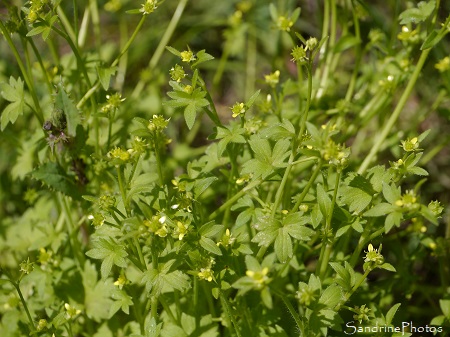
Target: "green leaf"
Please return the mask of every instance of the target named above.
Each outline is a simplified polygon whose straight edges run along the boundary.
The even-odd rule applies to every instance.
[[[81,194],[79,188],[75,183],[73,177],[68,176],[64,169],[57,163],[53,162],[49,162],[42,165],[32,172],[31,171],[31,176],[35,179],[41,181],[51,188],[60,192],[75,199],[81,199]]]
[[[247,108],[247,109],[251,107],[254,103],[258,97],[260,93],[260,90],[259,90],[255,92],[249,99],[245,104],[245,105]]]
[[[204,191],[210,187],[212,183],[218,180],[218,178],[213,176],[212,177],[208,177],[199,179],[196,179],[194,183],[194,193],[195,197],[199,197]]]
[[[192,63],[192,68],[195,68],[200,64],[214,59],[214,57],[206,52],[205,50],[198,51],[196,55],[197,59],[196,61]]]
[[[324,218],[327,218],[331,211],[332,204],[331,200],[321,184],[317,184],[317,201],[319,205],[320,210]]]
[[[199,234],[202,236],[208,237],[212,237],[218,234],[225,229],[223,225],[215,225],[215,223],[214,221],[210,221],[202,226],[199,230]]]
[[[440,307],[444,315],[447,319],[450,319],[450,299],[440,299],[439,302]]]
[[[261,299],[263,303],[267,308],[272,309],[273,307],[273,303],[272,298],[269,287],[264,287],[261,292]]]
[[[358,45],[361,43],[361,40],[349,33],[344,36],[340,38],[334,47],[334,52],[339,53]]]
[[[186,123],[189,129],[192,129],[196,119],[196,115],[197,113],[195,103],[191,103],[187,105],[184,111],[184,115]]]
[[[410,173],[421,176],[427,176],[429,175],[427,171],[424,169],[420,167],[415,166],[415,167],[408,168],[407,171]]]
[[[400,188],[397,188],[394,184],[388,185],[390,184],[383,183],[383,195],[386,200],[391,204],[395,204],[395,202],[401,198],[401,193]]]
[[[0,92],[4,99],[10,102],[3,111],[1,115],[1,119],[0,123],[2,132],[5,129],[8,123],[14,124],[18,117],[18,116],[23,114],[24,106],[24,82],[19,78],[16,80],[11,76],[9,80],[9,84],[5,83],[0,83]]]
[[[98,322],[102,320],[110,317],[110,308],[113,302],[110,298],[111,293],[115,290],[115,287],[110,279],[101,280],[97,280],[98,276],[95,266],[88,260],[84,264],[84,269],[82,273],[83,284],[85,295],[84,302],[86,314],[88,317]]]
[[[99,77],[100,82],[102,86],[105,91],[109,89],[110,81],[111,76],[116,73],[117,69],[117,67],[109,67],[97,66],[97,73]]]
[[[338,238],[345,234],[351,227],[350,225],[346,225],[346,226],[341,227],[337,230],[335,235],[336,237],[337,238]]]
[[[291,236],[298,240],[307,241],[315,234],[315,231],[312,229],[300,224],[289,224],[284,227],[284,228],[289,234]]]
[[[397,303],[389,309],[389,310],[386,314],[386,325],[391,325],[392,323],[392,321],[398,309],[401,305],[401,303]]]
[[[396,208],[392,205],[388,203],[379,203],[381,204],[377,204],[363,214],[366,217],[376,217],[385,216],[390,213],[394,212]]]
[[[401,212],[393,212],[387,215],[385,222],[385,233],[388,233],[393,227],[394,226],[399,227],[402,219],[403,219],[403,216]]]
[[[387,270],[392,272],[396,272],[396,271],[395,267],[388,263],[383,263],[382,265],[377,268],[379,268]]]
[[[210,252],[216,255],[222,255],[222,253],[220,249],[212,239],[205,237],[201,237],[199,242],[201,247]]]
[[[66,118],[68,135],[75,137],[77,130],[77,126],[81,124],[81,120],[79,112],[76,107],[76,106],[73,102],[69,97],[64,88],[62,82],[57,83],[57,91],[55,99],[55,108],[63,112]]]
[[[178,57],[181,57],[181,53],[176,49],[172,47],[168,46],[166,46],[166,48],[169,52]]]
[[[109,317],[112,317],[115,313],[121,309],[124,313],[128,315],[129,313],[129,307],[133,305],[133,301],[131,297],[123,290],[121,290],[116,288],[112,291],[111,296],[111,298],[114,299],[114,303],[111,306],[109,312]]]
[[[339,304],[343,297],[342,290],[339,286],[335,284],[332,284],[326,288],[319,299],[319,303],[324,305],[329,308],[333,308],[337,305]]]
[[[288,261],[288,259],[292,257],[293,253],[292,241],[288,231],[283,228],[282,228],[278,230],[278,234],[275,240],[274,247],[275,252],[279,261],[282,263],[284,263]]]
[[[418,3],[417,8],[411,8],[406,10],[399,15],[400,24],[405,25],[411,23],[417,24],[421,22],[426,20],[432,13],[435,8],[436,3],[434,0],[428,2],[422,1]]]
[[[128,255],[126,251],[124,246],[111,238],[107,239],[101,237],[100,239],[93,241],[93,249],[89,250],[86,254],[88,256],[95,259],[102,259],[101,272],[102,279],[106,279],[111,271],[113,264],[123,268],[127,267],[126,259],[125,259]]]

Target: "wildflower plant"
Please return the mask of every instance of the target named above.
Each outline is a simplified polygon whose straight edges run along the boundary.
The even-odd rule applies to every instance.
[[[9,3],[1,13],[0,106],[0,191],[0,336],[140,336],[151,337],[194,336],[334,336],[348,333],[347,327],[379,326],[394,327],[408,321],[445,337],[450,331],[448,204],[449,65],[447,44],[450,17],[441,17],[450,10],[443,1],[424,1],[414,4],[357,1],[327,1],[294,9],[291,2],[247,1],[231,2],[146,0],[138,4],[120,0],[83,3],[39,0]],[[210,20],[218,13],[226,13],[227,20]]]

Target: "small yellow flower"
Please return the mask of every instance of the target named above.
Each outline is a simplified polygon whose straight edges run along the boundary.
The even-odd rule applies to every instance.
[[[450,57],[447,56],[442,59],[437,63],[435,64],[435,68],[440,72],[444,72],[450,69]]]
[[[169,72],[172,80],[173,80],[179,83],[183,78],[187,76],[187,75],[184,70],[184,68],[180,65],[176,64],[175,66],[171,68]]]
[[[413,137],[415,138],[404,140],[406,141],[401,141],[401,147],[407,152],[412,152],[418,150],[419,146],[419,142],[417,137]]]
[[[246,276],[247,276],[253,280],[254,284],[257,289],[262,289],[265,285],[269,283],[270,280],[268,276],[267,276],[269,272],[269,268],[268,267],[264,267],[261,271],[257,271],[249,270],[246,271]]]
[[[369,244],[368,246],[368,250],[365,257],[364,262],[374,262],[377,264],[383,264],[384,260],[384,258],[381,254],[382,245],[380,245],[379,249],[375,249],[372,244]]]
[[[27,260],[20,263],[20,271],[26,274],[28,274],[33,271],[34,267],[32,261],[31,263],[28,257]]]
[[[147,15],[152,13],[153,12],[157,9],[157,1],[155,0],[146,0],[144,4],[142,4],[140,11],[143,15]]]
[[[235,118],[239,116],[244,114],[246,110],[245,108],[245,104],[243,103],[238,103],[238,102],[231,107],[232,113],[232,117]]]
[[[271,87],[275,87],[278,84],[279,80],[280,72],[281,71],[277,70],[271,74],[265,75],[265,82],[271,86]]]
[[[204,280],[208,280],[206,281],[211,282],[213,279],[213,274],[211,269],[209,268],[201,268],[199,273],[197,275],[200,279]]]
[[[177,227],[174,233],[178,238],[178,240],[182,241],[184,237],[188,232],[188,225],[183,223],[179,221],[177,221]]]
[[[280,16],[278,17],[277,26],[279,30],[290,32],[290,28],[292,27],[294,23],[290,18],[286,18],[285,16]]]
[[[81,310],[79,310],[71,306],[70,304],[66,303],[65,302],[64,308],[65,306],[66,314],[66,318],[68,319],[72,319],[74,318],[81,313]]]
[[[127,283],[127,279],[125,275],[123,274],[122,273],[114,283],[114,285],[119,287],[119,289],[122,289],[125,284]]]
[[[38,322],[37,327],[36,325],[36,330],[39,331],[40,331],[44,330],[47,326],[47,320],[43,319],[40,319]]]
[[[195,61],[195,56],[192,51],[188,50],[189,51],[184,51],[180,53],[180,56],[183,62],[185,62],[189,63]]]

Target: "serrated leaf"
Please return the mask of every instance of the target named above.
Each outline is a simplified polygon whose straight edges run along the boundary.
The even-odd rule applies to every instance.
[[[57,86],[57,92],[55,98],[55,109],[62,110],[66,118],[67,126],[67,131],[70,136],[75,137],[77,130],[77,126],[81,124],[81,120],[79,112],[72,100],[70,99],[63,86],[61,81]]]
[[[31,175],[34,179],[39,180],[51,188],[56,190],[62,193],[75,199],[80,199],[81,195],[78,187],[75,183],[73,178],[68,176],[62,167],[57,163],[49,162],[42,165],[32,172],[31,171]]]
[[[214,59],[214,57],[206,52],[205,50],[200,50],[202,51],[197,52],[196,57],[197,55],[197,60],[192,63],[192,68],[195,68],[200,64]]]
[[[411,8],[406,10],[399,15],[400,24],[405,25],[411,23],[417,24],[421,22],[426,20],[432,13],[435,7],[436,3],[435,1],[430,1],[428,2],[422,1],[418,3],[417,8]]]
[[[82,273],[85,295],[84,302],[86,315],[95,321],[100,322],[101,320],[109,318],[110,308],[113,302],[110,298],[111,294],[115,289],[111,279],[101,280],[97,280],[98,276],[95,266],[88,260],[85,263],[84,269]]]
[[[288,232],[283,228],[278,230],[278,234],[275,240],[274,247],[275,252],[279,261],[282,263],[286,262],[290,258],[292,257],[293,253],[292,241],[290,236]]]
[[[18,116],[23,114],[24,106],[24,83],[19,77],[16,81],[11,75],[9,82],[9,84],[5,83],[0,83],[0,92],[4,99],[10,102],[3,111],[1,115],[0,126],[2,131],[5,129],[8,123],[14,124],[18,117]]]
[[[289,235],[298,240],[307,241],[315,234],[314,230],[303,225],[299,224],[292,224],[284,226],[285,232],[286,230],[289,234]]]

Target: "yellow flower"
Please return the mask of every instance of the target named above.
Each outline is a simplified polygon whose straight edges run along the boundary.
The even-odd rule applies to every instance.
[[[444,72],[450,69],[450,57],[447,56],[439,61],[439,62],[435,64],[435,68],[439,70],[439,72]]]
[[[242,115],[246,112],[245,105],[244,103],[240,103],[236,102],[231,108],[232,112],[232,117],[235,118],[240,115]]]
[[[188,50],[189,51],[184,51],[180,53],[180,56],[183,62],[189,62],[187,63],[194,61],[196,59],[195,56],[192,51]]]

